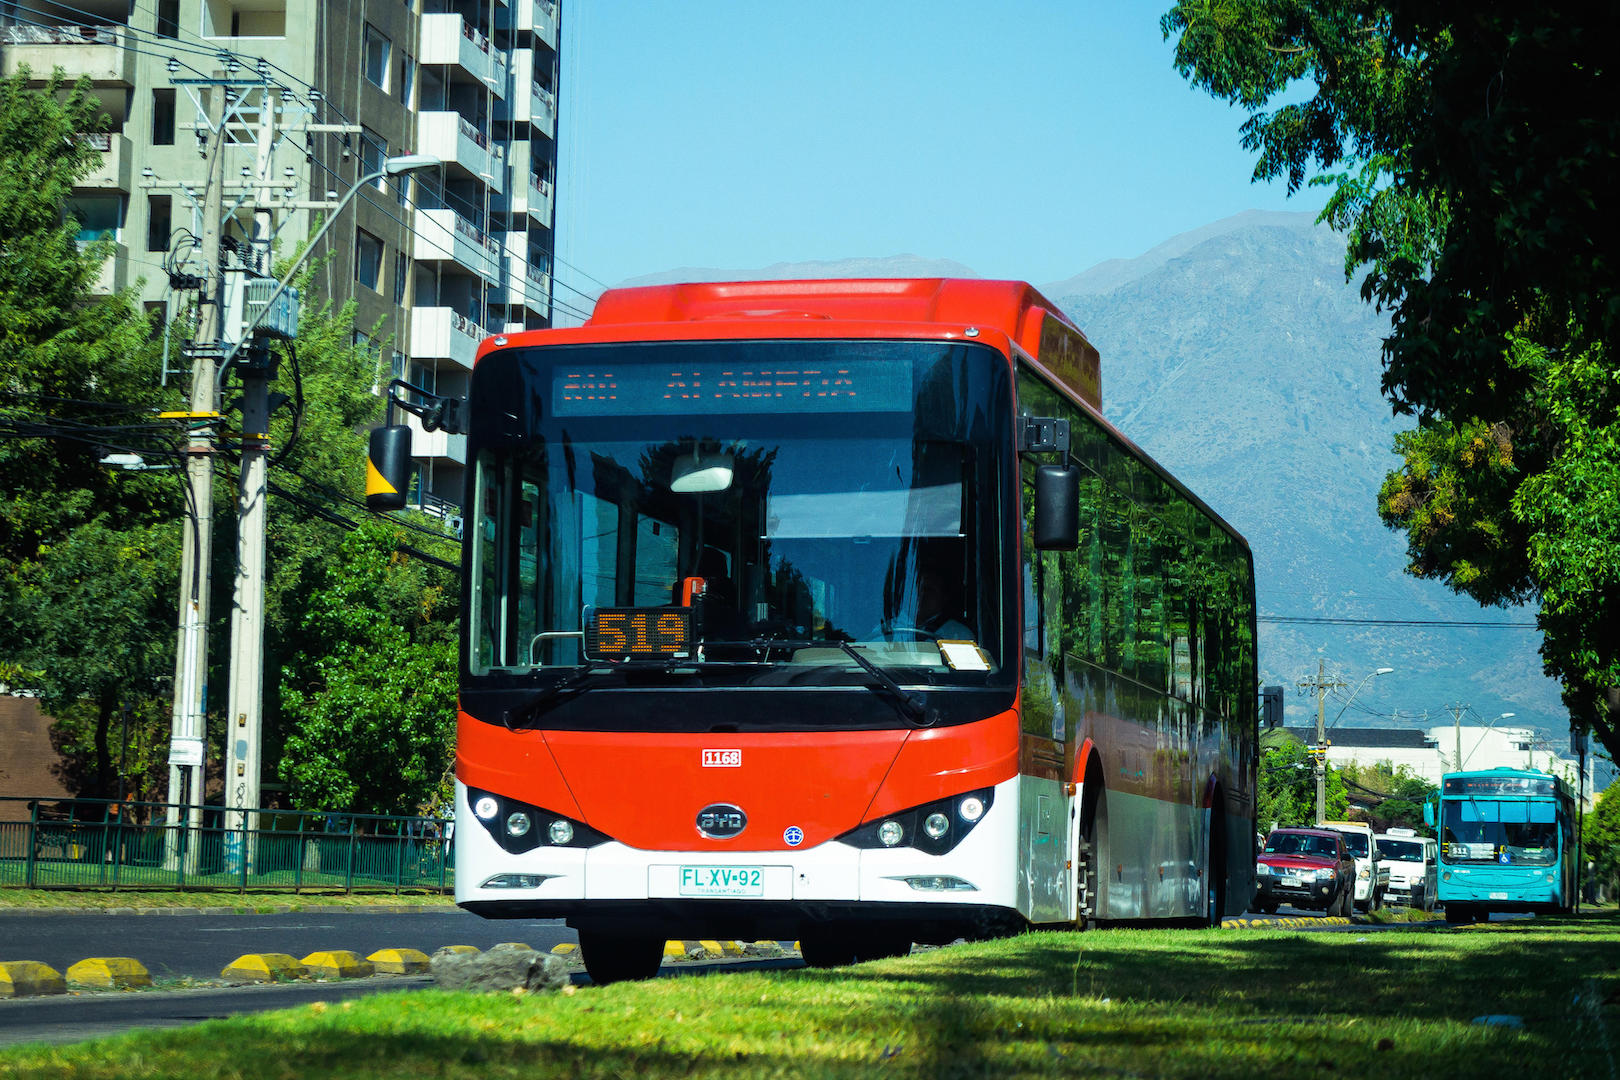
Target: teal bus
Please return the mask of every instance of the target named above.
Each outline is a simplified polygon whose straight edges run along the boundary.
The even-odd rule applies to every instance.
[[[1491,770],[1448,773],[1442,777],[1438,798],[1425,806],[1426,821],[1439,829],[1439,901],[1444,905],[1448,923],[1459,924],[1485,919],[1493,912],[1570,912],[1577,892],[1577,852],[1575,802],[1568,784],[1560,778],[1541,771],[1500,768]]]

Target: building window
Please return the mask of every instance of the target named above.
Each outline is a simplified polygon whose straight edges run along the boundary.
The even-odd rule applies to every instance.
[[[174,145],[176,124],[176,91],[172,89],[154,89],[153,95],[152,144],[165,146]]]
[[[367,128],[362,127],[360,143],[361,173],[365,175],[382,170],[388,155],[388,145],[386,139]],[[377,178],[374,184],[379,190],[386,190],[387,176]]]
[[[397,252],[394,265],[393,301],[396,306],[403,306],[406,294],[409,262],[405,252]]]
[[[146,251],[151,252],[164,252],[168,250],[170,236],[172,232],[172,209],[173,197],[166,195],[149,195],[148,200],[148,213]]]
[[[406,53],[402,58],[399,93],[400,101],[407,106],[411,106],[411,97],[415,86],[416,60]]]
[[[67,215],[78,223],[77,241],[82,245],[105,239],[117,239],[118,232],[123,224],[123,197],[119,195],[88,195],[71,197],[66,200],[65,208]]]
[[[366,78],[382,90],[387,91],[388,87],[391,46],[391,40],[368,23],[365,34],[365,52],[364,57]]]
[[[156,16],[156,34],[166,38],[175,39],[179,38],[179,0],[158,0]]]
[[[356,251],[355,278],[356,282],[378,292],[383,258],[383,242],[362,229],[356,229]]]

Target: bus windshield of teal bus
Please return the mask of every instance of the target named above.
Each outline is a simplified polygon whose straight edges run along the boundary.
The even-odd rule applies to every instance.
[[[984,346],[933,342],[749,341],[640,343],[510,349],[489,354],[477,365],[470,393],[468,667],[470,676],[530,676],[587,665],[733,667],[737,678],[769,678],[771,670],[802,669],[795,681],[833,683],[862,659],[914,682],[980,686],[1001,681],[1010,623],[1006,533],[1014,522],[1010,382],[1006,357]]]
[[[1441,851],[1449,862],[1487,863],[1542,866],[1554,863],[1558,856],[1557,805],[1552,799],[1503,798],[1499,799],[1447,798],[1442,801]]]

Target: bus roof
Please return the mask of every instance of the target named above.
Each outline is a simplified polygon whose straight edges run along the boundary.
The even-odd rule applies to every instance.
[[[589,320],[580,329],[539,332],[533,343],[563,344],[602,340],[632,340],[626,328],[644,328],[638,338],[754,336],[775,331],[764,324],[796,324],[802,336],[819,336],[826,331],[814,324],[824,321],[841,323],[840,334],[884,336],[970,336],[988,330],[999,332],[1092,407],[1101,410],[1099,353],[1055,305],[1027,282],[917,277],[913,279],[833,279],[692,283],[612,289],[602,293]],[[510,335],[513,344],[523,343],[527,336]],[[739,323],[749,328],[739,336]],[[681,323],[685,332],[671,332]]]

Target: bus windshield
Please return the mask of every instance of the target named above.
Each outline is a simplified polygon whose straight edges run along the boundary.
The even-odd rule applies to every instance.
[[[1449,798],[1442,801],[1442,851],[1449,862],[1495,863],[1544,866],[1557,861],[1557,804],[1552,799],[1497,799]]]
[[[771,672],[802,668],[791,682],[838,683],[861,671],[849,651],[909,682],[980,685],[1002,677],[1006,613],[1004,524],[1015,519],[1006,499],[1011,409],[1006,359],[984,346],[915,342],[752,341],[551,347],[491,353],[478,364],[471,394],[473,491],[468,639],[469,676],[531,676],[561,669],[659,659],[731,669],[733,679],[782,681]]]

